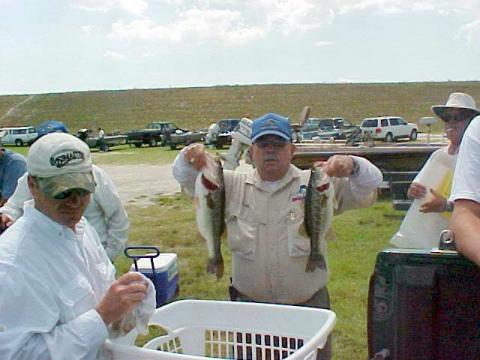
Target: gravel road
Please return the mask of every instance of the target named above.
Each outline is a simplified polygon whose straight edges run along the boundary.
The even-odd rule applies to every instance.
[[[101,165],[100,167],[106,171],[110,175],[116,186],[123,204],[133,204],[141,206],[150,204],[151,197],[154,195],[162,195],[173,194],[180,191],[180,187],[173,177],[171,169],[172,164],[162,165],[146,165],[141,164],[137,165]]]
[[[136,165],[101,165],[100,167],[106,171],[110,175],[116,186],[121,198],[122,202],[126,205],[147,206],[152,204],[152,197],[158,195],[171,195],[180,192],[180,187],[172,175],[172,164],[162,165],[151,165],[140,164]],[[247,172],[253,169],[242,161],[237,171]]]

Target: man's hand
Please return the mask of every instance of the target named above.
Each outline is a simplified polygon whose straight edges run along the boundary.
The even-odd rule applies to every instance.
[[[412,182],[408,190],[407,195],[410,199],[420,199],[426,196],[427,192],[427,188],[423,185],[417,182]]]
[[[102,318],[107,326],[131,312],[145,298],[148,287],[142,275],[134,272],[130,272],[123,275],[118,279],[114,281],[96,308],[96,310]]]
[[[207,154],[204,145],[199,143],[194,143],[196,144],[189,145],[186,149],[184,153],[184,159],[189,162],[192,167],[199,171],[207,164]]]
[[[5,214],[0,214],[0,229],[1,231],[5,230],[13,224],[13,219],[9,216]]]
[[[323,162],[316,162],[315,165],[321,165],[328,176],[335,177],[348,177],[351,175],[354,168],[354,161],[350,156],[346,155],[332,155],[327,161]]]
[[[446,211],[447,205],[447,199],[433,189],[430,189],[430,194],[431,192],[432,197],[431,199],[423,203],[420,208],[420,212],[424,213],[428,213],[435,212],[437,213]]]

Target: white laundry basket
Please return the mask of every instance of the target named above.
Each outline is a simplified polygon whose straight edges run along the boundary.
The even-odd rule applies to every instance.
[[[242,302],[191,300],[181,300],[158,308],[150,320],[150,325],[157,325],[167,330],[168,334],[153,339],[145,344],[143,348],[132,345],[134,341],[135,335],[113,342],[108,339],[104,347],[114,360],[177,360],[214,358],[252,360],[276,360],[283,359],[296,360],[301,359],[314,360],[317,347],[322,348],[334,326],[336,319],[335,313],[329,310],[292,306]]]

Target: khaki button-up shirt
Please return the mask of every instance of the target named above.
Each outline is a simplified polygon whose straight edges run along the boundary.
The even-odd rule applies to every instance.
[[[307,301],[316,292],[327,284],[328,270],[317,269],[313,272],[305,272],[306,265],[310,251],[310,241],[304,234],[304,189],[308,184],[310,170],[301,170],[292,165],[286,175],[274,186],[260,179],[257,172],[244,173],[224,170],[226,201],[225,217],[227,229],[228,244],[232,254],[232,270],[233,284],[238,291],[255,301],[288,304],[297,304]],[[377,188],[382,180],[381,172],[366,159],[355,157],[360,169],[358,174],[350,178],[333,178],[335,193],[334,206],[335,215],[348,209],[370,206],[376,200]],[[173,171],[174,175],[188,193],[193,194],[196,174],[184,160],[181,153],[174,163]],[[326,258],[327,244],[323,243],[320,249]]]

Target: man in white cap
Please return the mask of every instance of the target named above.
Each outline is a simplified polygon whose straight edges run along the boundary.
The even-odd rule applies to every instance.
[[[459,149],[464,133],[472,118],[480,114],[472,97],[466,93],[456,92],[450,94],[445,105],[438,105],[432,106],[432,110],[444,123],[446,136],[449,141],[448,146],[437,150],[432,154],[413,181],[407,193],[409,198],[421,200],[420,213],[429,214],[424,220],[422,236],[412,237],[395,235],[391,240],[393,244],[399,247],[414,248],[430,248],[438,246],[440,231],[447,229],[453,208],[453,202],[448,200],[450,195],[453,175]],[[437,184],[434,188],[424,185],[432,183],[432,179]]]
[[[82,216],[95,188],[90,153],[87,145],[74,136],[63,133],[52,133],[44,136],[31,146],[27,159],[28,185],[33,197],[34,206],[27,206],[24,215],[2,234],[0,241],[0,354],[1,360],[18,359],[102,359],[101,347],[108,336],[109,326],[127,315],[143,301],[149,286],[140,273],[128,273],[115,280],[115,270],[108,258],[95,231]]]
[[[231,298],[240,300],[330,308],[330,302],[327,288],[328,268],[326,263],[310,272],[305,270],[310,254],[310,242],[301,232],[304,221],[304,207],[310,171],[303,171],[291,164],[295,148],[292,142],[292,131],[288,119],[280,115],[269,113],[253,121],[252,126],[250,154],[255,166],[255,171],[248,173],[224,170],[225,192],[225,214],[228,242],[232,255],[232,277]],[[365,159],[353,156],[336,155],[329,158],[322,167],[328,175],[333,177],[334,209],[336,214],[352,208],[368,207],[376,201],[377,188],[383,179],[379,169]],[[193,194],[208,191],[208,180],[204,174],[212,160],[201,144],[195,144],[183,149],[174,161],[173,175],[188,193]],[[331,359],[331,342],[330,337],[324,349],[318,353],[317,359]],[[326,243],[322,243],[322,256],[326,254]],[[198,175],[201,180],[195,183]],[[196,185],[206,188],[197,189]]]

